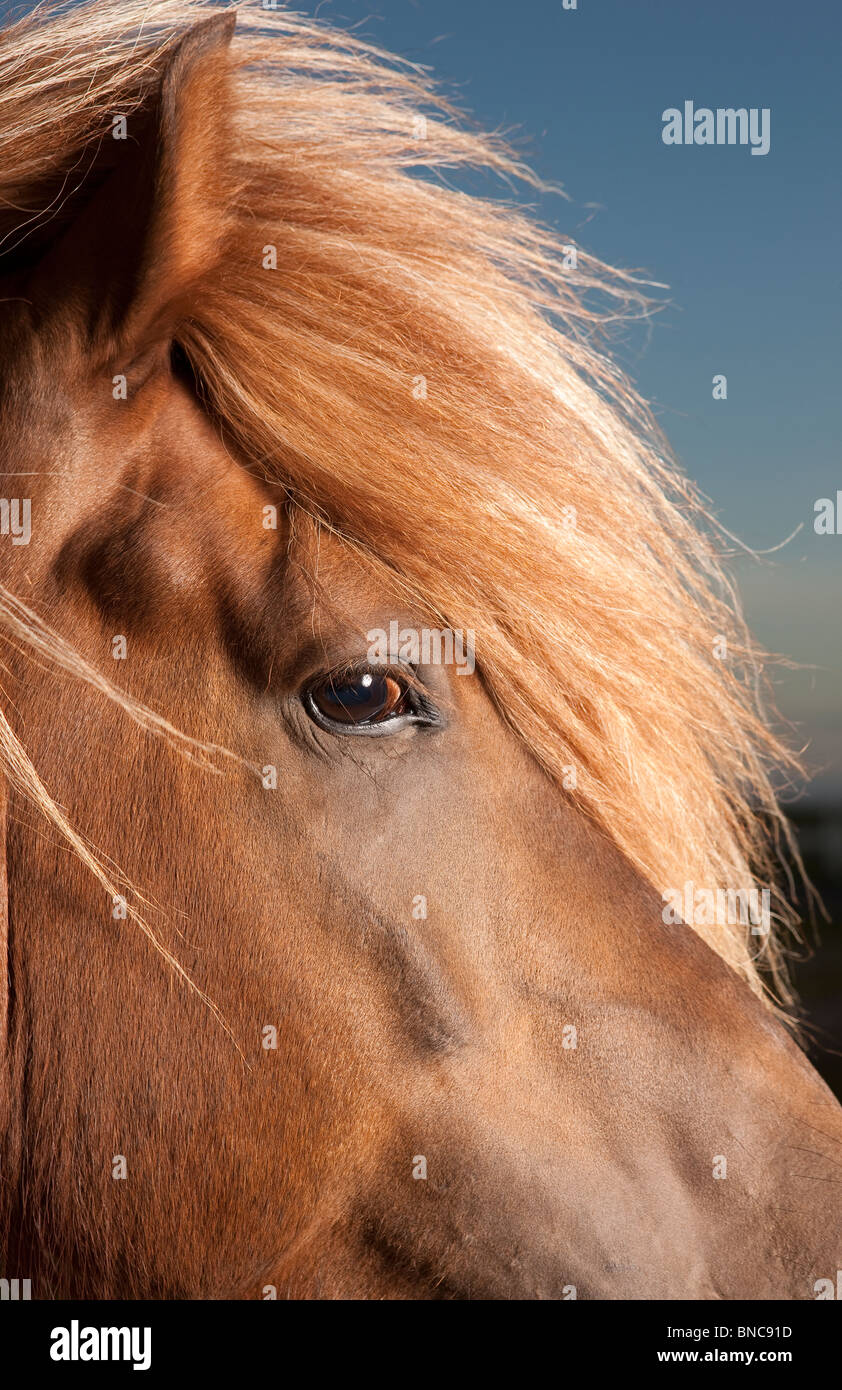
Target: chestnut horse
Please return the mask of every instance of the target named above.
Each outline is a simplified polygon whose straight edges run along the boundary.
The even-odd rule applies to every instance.
[[[466,130],[421,74],[345,35],[278,10],[210,11],[190,0],[99,0],[69,9],[44,7],[3,33],[0,49],[0,351],[3,838],[0,1273],[31,1281],[34,1298],[806,1299],[842,1265],[839,1206],[842,1112],[791,1036],[777,945],[788,910],[773,888],[767,840],[782,839],[770,777],[785,758],[757,703],[759,659],[744,635],[696,498],[669,463],[644,407],[592,341],[600,316],[638,298],[636,284],[562,245],[518,208],[456,191],[434,170],[475,164],[529,177],[498,141]],[[769,887],[774,921],[673,920],[663,902],[688,884],[725,895]],[[477,671],[446,661],[434,644],[374,659],[371,633],[391,627],[475,635]]]

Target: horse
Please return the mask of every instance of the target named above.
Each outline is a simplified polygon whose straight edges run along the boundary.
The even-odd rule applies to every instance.
[[[793,761],[765,708],[764,659],[745,630],[716,531],[605,341],[617,316],[645,312],[645,285],[572,247],[515,200],[461,190],[442,171],[478,167],[511,181],[535,178],[501,139],[475,130],[421,71],[340,30],[281,10],[169,0],[99,0],[38,9],[5,29],[0,44],[0,430],[8,524],[0,538],[2,662],[2,1141],[0,1241],[3,1277],[29,1279],[35,1299],[809,1299],[840,1265],[839,1176],[842,1112],[801,1048],[782,955],[794,917],[777,865],[792,862],[776,790]],[[712,894],[770,893],[769,922],[664,909],[689,884]],[[372,655],[372,633],[460,633],[476,657],[457,668],[432,644]]]

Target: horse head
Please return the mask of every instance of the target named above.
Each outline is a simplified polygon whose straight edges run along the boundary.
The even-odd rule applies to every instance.
[[[544,235],[516,213],[410,177],[404,147],[418,79],[287,16],[276,39],[226,14],[170,27],[134,43],[140,7],[122,2],[12,33],[8,47],[42,88],[12,88],[23,117],[71,65],[75,81],[12,148],[7,179],[30,193],[4,212],[0,436],[10,533],[0,538],[3,663],[3,1179],[0,1212],[5,1274],[31,1278],[36,1297],[543,1298],[804,1298],[839,1265],[839,1227],[825,1205],[842,1157],[842,1114],[770,1003],[757,967],[774,934],[752,922],[666,920],[664,894],[689,882],[737,890],[764,881],[760,823],[771,802],[763,758],[776,751],[750,703],[752,682],[711,652],[728,610],[710,592],[714,561],[656,451],[592,382],[612,371],[542,312],[549,283],[562,319],[578,312]],[[430,161],[471,160],[477,139],[430,118]]]

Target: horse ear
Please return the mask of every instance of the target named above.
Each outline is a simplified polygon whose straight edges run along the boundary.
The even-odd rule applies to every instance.
[[[92,345],[112,356],[131,352],[134,356],[171,337],[180,315],[185,312],[190,292],[221,251],[231,193],[227,173],[227,52],[237,17],[231,12],[197,23],[171,48],[156,83],[142,103],[125,117],[114,115],[112,128],[104,136],[106,175],[61,238],[39,264],[29,291],[30,300],[51,315],[72,316]]]

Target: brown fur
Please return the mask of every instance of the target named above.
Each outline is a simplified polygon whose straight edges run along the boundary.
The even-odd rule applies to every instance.
[[[773,814],[763,759],[778,752],[735,674],[707,655],[728,611],[709,595],[713,556],[666,493],[673,475],[575,369],[632,399],[583,344],[544,325],[535,301],[578,313],[543,235],[516,215],[408,179],[403,118],[426,91],[415,74],[393,76],[364,48],[282,15],[276,72],[246,66],[272,48],[248,22],[241,44],[224,17],[190,28],[197,6],[154,6],[147,43],[130,49],[141,8],[107,3],[7,35],[7,61],[18,73],[5,176],[18,201],[7,217],[0,425],[6,496],[32,496],[32,544],[2,547],[8,980],[0,1230],[7,1276],[33,1278],[37,1297],[260,1297],[268,1284],[282,1297],[558,1297],[573,1284],[581,1297],[807,1297],[839,1265],[839,1221],[827,1215],[842,1142],[842,1112],[762,1001],[746,935],[663,925],[659,889],[673,881],[741,887],[761,846],[758,806]],[[438,665],[419,672],[444,725],[358,740],[324,733],[307,719],[299,694],[313,676],[362,658],[369,628],[438,618],[476,630],[480,674],[467,680]],[[87,172],[21,240],[24,194],[42,202],[62,162]],[[507,159],[494,144],[435,125],[430,157]],[[119,154],[99,140],[119,104],[137,140]],[[582,773],[576,798],[558,786],[566,762]],[[280,270],[263,273],[260,248],[275,237]],[[114,920],[112,894],[123,888],[136,918]],[[114,634],[128,637],[127,662],[109,659]],[[411,396],[416,371],[430,377],[426,402]],[[568,536],[561,511],[572,498],[580,521]],[[262,528],[266,503],[279,506],[280,529]],[[269,763],[280,771],[274,792],[255,773]],[[112,376],[127,375],[128,400],[113,399]],[[716,1154],[728,1156],[728,1180],[711,1178]],[[412,1180],[414,1156],[427,1157],[427,1181]],[[264,1026],[278,1027],[277,1051],[261,1046]],[[113,1156],[126,1156],[127,1180],[112,1178]]]

